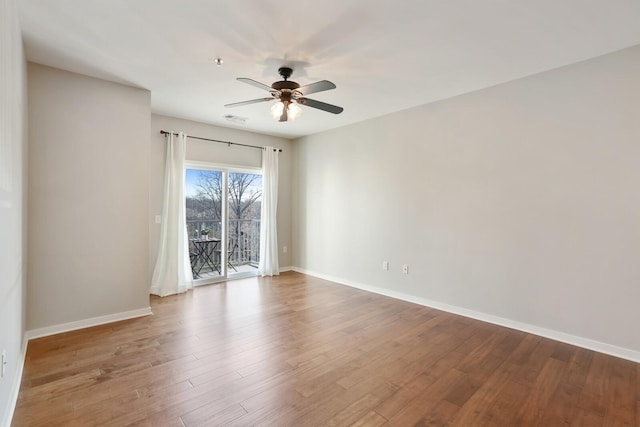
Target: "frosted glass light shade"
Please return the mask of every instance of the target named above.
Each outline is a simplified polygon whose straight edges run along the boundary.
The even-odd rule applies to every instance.
[[[292,102],[288,103],[287,116],[287,121],[292,121],[296,119],[300,115],[302,110],[299,106]],[[279,120],[282,115],[284,107],[284,104],[281,100],[271,107],[271,112],[274,119]]]
[[[281,116],[283,111],[284,105],[281,101],[279,101],[271,107],[271,112],[274,119],[279,120]]]
[[[294,120],[300,115],[302,110],[299,106],[294,103],[290,103],[288,109],[288,119],[290,120]]]

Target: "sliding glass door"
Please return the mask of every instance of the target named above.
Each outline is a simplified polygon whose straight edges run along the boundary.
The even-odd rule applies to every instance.
[[[257,274],[259,259],[260,237],[260,220],[262,193],[262,176],[257,174],[238,172],[229,172],[228,177],[228,231],[227,235],[228,247],[228,277],[236,277],[242,275],[253,275]]]
[[[236,277],[256,275],[259,259],[260,231],[260,216],[262,184],[262,175],[253,171],[246,171],[202,165],[187,166],[185,173],[186,191],[186,222],[189,239],[189,253],[195,284],[204,284]]]

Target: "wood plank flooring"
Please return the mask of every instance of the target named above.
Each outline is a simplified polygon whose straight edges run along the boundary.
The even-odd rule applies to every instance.
[[[150,299],[154,315],[30,341],[13,426],[268,426],[424,426],[428,425],[473,426],[640,426],[640,365],[547,339],[289,272],[275,278],[254,278],[201,287],[185,295]]]

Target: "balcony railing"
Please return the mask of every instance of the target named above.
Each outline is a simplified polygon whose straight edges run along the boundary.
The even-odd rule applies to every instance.
[[[228,220],[228,233],[229,239],[228,246],[229,255],[228,262],[234,266],[249,265],[257,267],[259,262],[260,236],[260,220],[254,219],[246,219],[238,220]],[[188,235],[190,239],[202,237],[202,231],[207,229],[211,230],[209,237],[220,239],[222,238],[222,222],[218,220],[198,220],[186,220]]]

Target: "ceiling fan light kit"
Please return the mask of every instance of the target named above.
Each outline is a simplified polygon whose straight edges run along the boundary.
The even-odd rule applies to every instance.
[[[289,101],[279,101],[271,107],[271,112],[274,118],[279,121],[292,121],[299,117],[302,110],[296,104]]]
[[[236,107],[256,103],[277,100],[278,102],[271,108],[271,112],[274,118],[281,122],[291,121],[296,119],[300,115],[301,111],[297,104],[306,106],[335,114],[340,114],[344,108],[307,98],[306,95],[337,88],[331,81],[324,80],[307,85],[301,86],[296,82],[288,80],[293,73],[293,69],[288,67],[282,67],[278,70],[283,80],[275,82],[269,86],[248,78],[237,78],[237,80],[268,91],[271,95],[271,97],[260,98],[252,100],[229,104],[224,105],[227,107]]]

